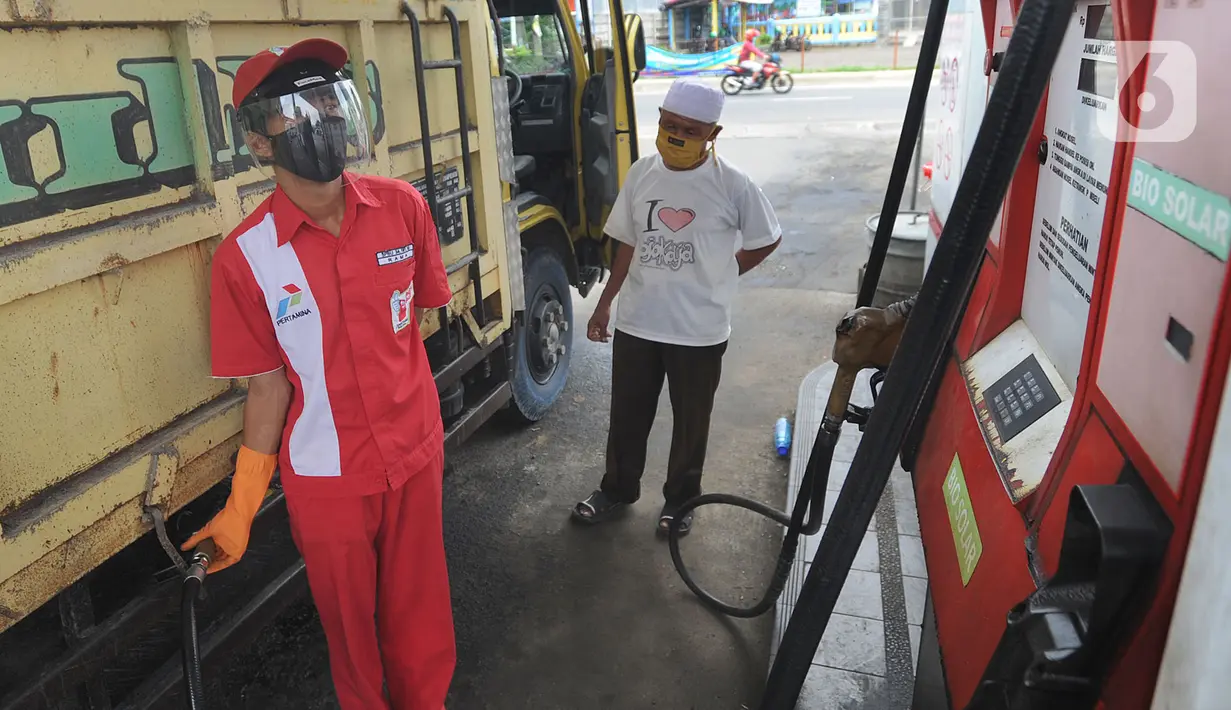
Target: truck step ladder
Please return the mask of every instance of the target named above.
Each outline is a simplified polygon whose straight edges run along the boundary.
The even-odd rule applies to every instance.
[[[410,23],[419,118],[421,127],[426,197],[434,221],[438,228],[441,223],[440,205],[461,198],[465,198],[466,212],[466,227],[469,235],[470,253],[445,267],[448,275],[468,266],[470,270],[470,279],[475,296],[475,316],[481,330],[486,325],[488,318],[483,295],[479,260],[484,253],[478,237],[473,191],[471,158],[469,142],[469,125],[464,82],[460,27],[456,14],[447,6],[443,7],[443,14],[450,25],[453,57],[449,59],[424,61],[423,48],[420,20],[407,2],[403,0],[400,10]],[[430,129],[425,81],[426,70],[452,69],[455,76],[461,150],[462,177],[459,189],[438,195],[434,160],[432,154],[432,133]],[[448,335],[448,305],[439,309],[440,327]]]

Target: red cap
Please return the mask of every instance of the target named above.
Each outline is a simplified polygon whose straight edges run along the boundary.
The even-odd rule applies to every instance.
[[[348,59],[348,54],[345,48],[335,42],[321,38],[313,38],[300,41],[288,47],[275,47],[261,51],[244,62],[236,72],[233,84],[233,106],[238,107],[244,98],[254,90],[275,70],[291,62],[302,59],[317,59],[325,62],[335,69],[340,70],[344,67]]]

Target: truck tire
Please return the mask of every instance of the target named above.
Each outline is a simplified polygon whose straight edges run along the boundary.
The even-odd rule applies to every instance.
[[[525,424],[539,421],[554,404],[567,382],[572,356],[573,312],[569,279],[560,255],[552,248],[541,246],[533,248],[524,260],[525,308],[523,324],[518,328],[512,368],[509,379],[512,392],[512,406],[507,409],[512,420]]]

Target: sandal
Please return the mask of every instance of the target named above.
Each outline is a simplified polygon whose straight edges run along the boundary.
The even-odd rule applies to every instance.
[[[572,517],[586,524],[595,524],[609,519],[627,507],[627,503],[613,500],[600,490],[596,490],[584,500],[577,503],[572,510]]]
[[[661,536],[665,536],[669,535],[671,524],[675,517],[675,512],[678,508],[678,505],[664,504],[659,520],[657,528],[657,533]],[[687,535],[690,531],[692,526],[695,510],[690,510],[679,520],[679,536],[682,537]]]

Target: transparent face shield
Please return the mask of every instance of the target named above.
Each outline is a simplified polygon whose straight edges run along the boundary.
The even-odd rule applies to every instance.
[[[260,99],[244,104],[239,111],[240,122],[246,132],[248,147],[263,173],[273,178],[275,166],[305,179],[320,182],[330,182],[338,178],[344,169],[356,170],[372,161],[371,138],[361,100],[352,80],[340,80],[333,83],[317,85],[275,97]]]

